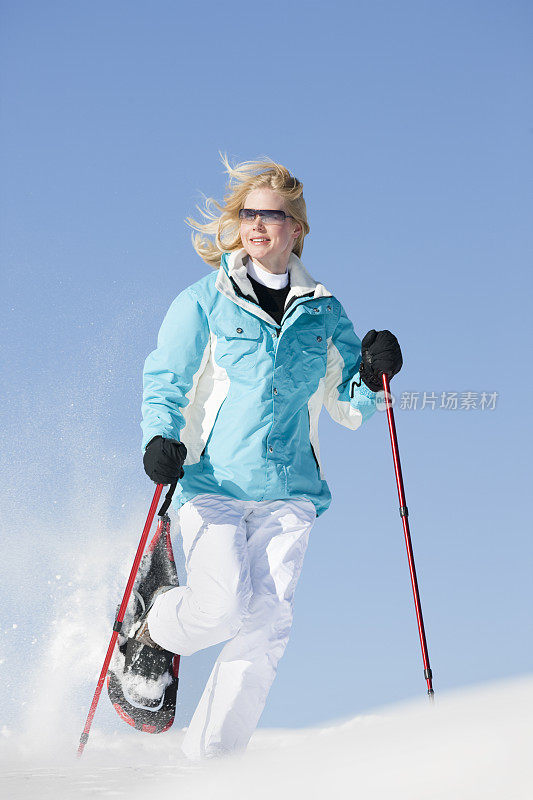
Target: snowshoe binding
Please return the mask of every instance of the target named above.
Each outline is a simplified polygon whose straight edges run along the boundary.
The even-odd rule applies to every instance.
[[[160,518],[156,532],[141,562],[130,600],[124,618],[107,675],[107,688],[110,699],[119,716],[130,725],[143,732],[160,733],[169,729],[174,721],[178,683],[179,656],[165,650],[151,640],[145,623],[147,615],[156,597],[162,592],[179,585],[170,536],[170,519],[166,514]]]

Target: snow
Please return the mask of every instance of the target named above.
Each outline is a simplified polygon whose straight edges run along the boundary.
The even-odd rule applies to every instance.
[[[176,729],[160,735],[146,735],[130,729],[118,720],[115,733],[105,733],[95,725],[82,759],[75,758],[78,731],[27,731],[16,735],[3,728],[0,740],[0,779],[4,797],[11,799],[37,797],[43,800],[80,797],[144,798],[165,792],[168,797],[185,797],[189,800],[236,800],[252,797],[256,800],[314,799],[351,797],[377,800],[530,800],[533,795],[533,771],[531,765],[531,723],[533,708],[533,678],[527,677],[437,695],[433,706],[425,697],[409,703],[381,709],[369,714],[314,728],[295,730],[260,730],[255,734],[246,753],[198,763],[187,762],[178,748],[184,732]]]
[[[198,764],[187,762],[179,749],[184,730],[176,728],[159,735],[142,734],[129,727],[114,713],[104,688],[84,756],[77,760],[76,751],[110,634],[111,622],[132,561],[143,509],[134,508],[111,533],[90,515],[77,524],[74,542],[68,529],[61,540],[44,534],[32,540],[35,548],[43,541],[42,562],[55,564],[48,574],[54,586],[50,600],[34,590],[31,573],[26,584],[17,559],[12,559],[8,588],[14,597],[19,584],[28,602],[16,618],[5,616],[2,714],[0,718],[0,783],[2,798],[56,800],[84,797],[147,798],[161,791],[187,800],[294,799],[352,798],[371,800],[532,800],[531,723],[533,716],[533,676],[445,693],[436,685],[436,701],[432,707],[425,696],[422,678],[418,700],[313,728],[294,730],[257,730],[246,753]],[[45,604],[50,613],[47,624],[34,624],[44,618],[37,604]],[[179,719],[187,718],[187,708],[181,708]],[[37,656],[29,659],[29,647]],[[180,702],[188,702],[186,691]]]
[[[125,657],[116,647],[110,663],[111,668],[122,676],[122,690],[126,699],[134,705],[143,699],[147,701],[156,700],[163,697],[163,694],[166,688],[172,681],[172,676],[167,671],[155,679],[148,679],[137,674],[130,670],[124,671],[124,665]]]

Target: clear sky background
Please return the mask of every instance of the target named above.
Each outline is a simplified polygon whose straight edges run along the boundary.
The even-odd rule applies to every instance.
[[[142,470],[139,429],[142,367],[172,298],[211,269],[194,254],[185,220],[204,194],[221,198],[226,183],[217,151],[238,162],[266,155],[288,166],[304,183],[311,229],[302,257],[308,271],[341,300],[360,337],[370,328],[389,328],[400,338],[405,366],[391,385],[435,691],[518,675],[531,670],[531,257],[533,8],[529,2],[458,1],[203,3],[3,0],[1,7],[1,440],[0,445],[2,522],[0,666],[9,726],[42,694],[43,671],[68,666],[78,677],[55,687],[56,709],[70,704],[81,729],[110,634],[112,618],[154,489]],[[378,413],[356,433],[334,424],[323,411],[320,450],[334,502],[314,527],[297,595],[293,634],[260,724],[295,727],[353,714],[426,692],[385,415]],[[217,650],[183,659],[178,725],[187,725]],[[121,726],[103,697],[96,722]],[[459,408],[440,408],[442,393],[458,392]],[[480,409],[481,393],[498,393],[494,408]],[[419,392],[418,408],[402,408],[401,398]],[[463,392],[473,392],[477,408],[460,408]],[[424,392],[437,395],[435,407],[422,407]]]

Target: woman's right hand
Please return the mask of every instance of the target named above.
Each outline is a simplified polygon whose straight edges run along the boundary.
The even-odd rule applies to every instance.
[[[155,436],[148,444],[145,450],[143,461],[145,472],[155,484],[169,484],[183,477],[184,473],[183,466],[187,453],[186,446],[182,443],[172,439],[167,439],[161,436]]]

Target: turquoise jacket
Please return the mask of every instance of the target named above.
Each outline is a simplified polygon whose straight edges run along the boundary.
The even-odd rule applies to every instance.
[[[166,315],[159,332],[158,345],[145,361],[143,407],[143,449],[156,434],[181,441],[188,447],[183,478],[179,481],[173,501],[179,506],[201,493],[217,493],[240,499],[264,500],[307,498],[315,504],[317,516],[327,509],[332,499],[321,463],[317,422],[323,405],[334,420],[354,431],[375,412],[375,393],[360,382],[358,370],[361,356],[361,343],[340,302],[321,284],[314,281],[295,254],[289,259],[290,286],[281,327],[260,307],[247,274],[245,249],[223,254],[220,267],[178,294]]]

